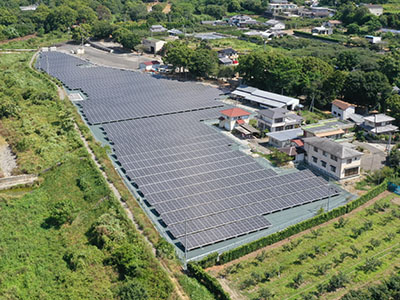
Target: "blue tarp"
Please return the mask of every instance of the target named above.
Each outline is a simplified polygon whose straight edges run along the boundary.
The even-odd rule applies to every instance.
[[[393,183],[389,183],[388,186],[389,191],[394,192],[396,194],[400,195],[400,186]]]

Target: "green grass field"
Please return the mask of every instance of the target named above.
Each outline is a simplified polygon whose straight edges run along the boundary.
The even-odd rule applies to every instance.
[[[389,0],[388,3],[382,5],[384,9],[384,13],[400,13],[400,1],[398,0]]]
[[[400,269],[400,197],[389,193],[374,205],[343,219],[339,222],[329,224],[298,237],[294,238],[289,242],[272,250],[261,251],[247,259],[228,264],[218,271],[211,271],[213,275],[225,278],[231,288],[239,292],[246,299],[337,299],[351,289],[355,289],[368,283],[383,279],[396,270]]]
[[[32,54],[26,53],[0,54],[0,132],[16,153],[20,173],[40,173],[39,182],[32,187],[26,187],[0,192],[0,299],[91,299],[128,299],[122,296],[130,293],[144,299],[174,299],[171,282],[145,242],[128,219],[89,156],[73,126],[71,106],[58,99],[55,87],[27,66]]]

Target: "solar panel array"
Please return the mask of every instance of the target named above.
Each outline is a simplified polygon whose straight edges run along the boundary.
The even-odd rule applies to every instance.
[[[143,117],[214,107],[222,107],[221,103],[214,100],[220,95],[218,89],[191,82],[180,82],[148,76],[140,73],[98,66],[94,67],[83,60],[58,52],[47,52],[41,54],[37,67],[63,82],[71,90],[83,90],[89,97],[89,101],[80,102],[84,114],[90,124],[96,124]]]
[[[41,56],[38,66],[64,82],[71,88],[82,89],[88,96],[88,100],[81,101],[83,110],[91,123],[101,123],[104,133],[112,143],[115,155],[127,177],[140,190],[149,206],[157,211],[168,231],[189,250],[197,248],[267,228],[271,225],[264,215],[322,199],[337,194],[335,190],[329,188],[326,181],[307,170],[281,175],[270,169],[265,169],[252,158],[238,149],[229,138],[223,135],[215,128],[200,121],[218,118],[221,103],[211,100],[216,97],[217,91],[197,85],[193,86],[166,80],[154,79],[146,75],[99,67],[91,68],[78,66],[85,62],[70,56],[57,53],[46,53]],[[182,92],[180,97],[172,97],[173,91],[168,91],[172,82],[171,89]],[[102,110],[92,113],[97,104]],[[129,86],[130,96],[125,94]],[[164,92],[160,93],[160,83]],[[175,109],[173,114],[168,113]],[[147,88],[148,94],[144,93]]]

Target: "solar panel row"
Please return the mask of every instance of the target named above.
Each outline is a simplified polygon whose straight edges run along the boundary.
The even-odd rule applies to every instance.
[[[101,128],[113,146],[114,155],[127,177],[143,193],[147,203],[159,213],[162,220],[171,234],[189,250],[267,228],[271,225],[263,215],[325,198],[331,195],[336,195],[337,191],[328,188],[327,182],[308,171],[297,172],[281,175],[270,169],[266,169],[232,143],[231,139],[220,133],[216,128],[200,121],[217,118],[223,104],[214,100],[220,94],[216,89],[193,83],[183,83],[170,80],[154,78],[143,74],[95,66],[65,54],[50,52],[41,54],[36,67],[59,79],[70,89],[80,89],[88,96],[88,100],[80,101],[81,110],[91,124],[103,124]]]

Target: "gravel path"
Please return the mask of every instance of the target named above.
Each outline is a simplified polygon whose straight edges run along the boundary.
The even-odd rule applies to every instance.
[[[1,145],[0,148],[0,169],[4,176],[4,177],[8,177],[12,175],[12,173],[13,169],[17,167],[16,159],[14,154],[11,152],[11,148],[7,145]]]

